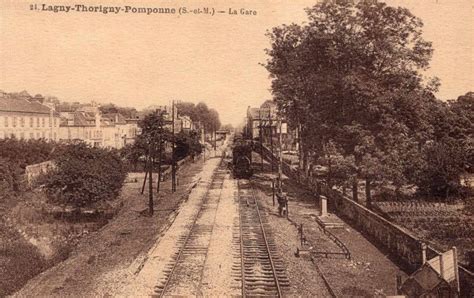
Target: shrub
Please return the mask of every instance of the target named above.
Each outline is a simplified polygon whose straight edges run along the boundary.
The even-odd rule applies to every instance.
[[[54,200],[77,207],[89,206],[93,203],[108,199],[114,199],[118,194],[123,184],[126,174],[126,168],[117,151],[98,148],[92,148],[83,143],[66,145],[65,147],[58,151],[55,159],[56,169],[45,178],[45,187]]]
[[[58,144],[53,142],[48,142],[44,140],[19,140],[15,138],[7,138],[5,139],[0,139],[0,196],[9,195],[10,191],[18,192],[22,189],[21,184],[23,180],[23,176],[26,166],[46,161],[50,159],[52,154],[58,146]]]
[[[20,190],[20,186],[22,179],[21,175],[23,171],[20,167],[17,162],[4,158],[0,157],[0,195],[6,195],[12,191],[18,192]]]

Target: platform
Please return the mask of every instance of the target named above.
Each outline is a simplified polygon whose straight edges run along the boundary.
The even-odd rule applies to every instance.
[[[341,219],[336,216],[331,214],[328,214],[324,216],[319,216],[315,217],[315,219],[322,227],[326,229],[335,228],[344,228],[344,223]]]

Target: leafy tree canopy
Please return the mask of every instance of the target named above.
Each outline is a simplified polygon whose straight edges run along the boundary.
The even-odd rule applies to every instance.
[[[110,150],[99,148],[93,148],[83,143],[79,143],[65,146],[57,151],[54,160],[56,164],[56,169],[45,177],[45,182],[46,188],[53,199],[57,202],[78,207],[89,206],[97,202],[101,201],[114,199],[119,193],[126,176],[126,168],[117,150]]]
[[[327,177],[352,177],[366,179],[368,184],[372,181],[390,181],[397,185],[416,180],[412,173],[421,173],[421,169],[426,169],[428,157],[420,150],[433,142],[451,143],[448,138],[472,144],[472,92],[447,105],[442,103],[433,96],[440,84],[438,78],[424,79],[423,71],[427,69],[433,52],[431,43],[423,39],[423,23],[406,8],[393,7],[378,1],[323,1],[307,9],[308,23],[301,25],[293,24],[276,27],[267,33],[272,45],[266,52],[269,57],[265,65],[272,80],[272,92],[279,109],[287,118],[291,126],[300,128],[303,151],[310,154],[315,162],[321,161],[332,162],[331,167],[335,172]],[[437,152],[450,152],[451,145],[441,146]],[[450,179],[459,180],[455,175],[449,174]],[[341,170],[350,171],[342,176]],[[453,168],[459,169],[457,160]],[[352,167],[346,164],[352,160]]]

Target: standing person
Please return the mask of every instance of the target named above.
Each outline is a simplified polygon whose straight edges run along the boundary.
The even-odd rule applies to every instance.
[[[280,216],[286,214],[287,210],[287,198],[286,194],[282,192],[282,188],[280,187],[278,187],[277,195],[278,207],[278,211]]]

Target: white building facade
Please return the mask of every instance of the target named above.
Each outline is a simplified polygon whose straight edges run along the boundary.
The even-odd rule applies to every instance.
[[[60,118],[58,113],[51,107],[41,103],[36,97],[34,98],[28,95],[16,94],[14,95],[0,92],[0,139],[13,137],[19,139],[42,139],[55,141],[59,140],[59,132]]]

